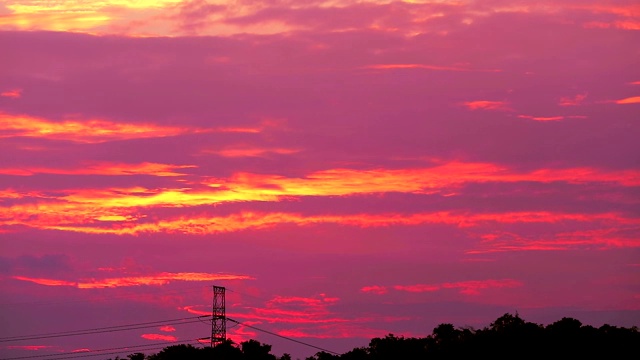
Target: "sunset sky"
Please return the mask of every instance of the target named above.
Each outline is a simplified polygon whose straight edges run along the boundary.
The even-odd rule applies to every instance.
[[[159,322],[211,313],[212,285],[227,287],[227,316],[247,324],[342,353],[383,335],[426,336],[440,323],[482,328],[506,312],[517,313],[526,320],[546,325],[567,315],[595,327],[640,325],[640,3],[636,0],[192,0],[152,0],[74,1],[10,0],[0,3],[0,357],[20,357],[132,346],[149,353],[177,342],[192,343],[211,334],[206,321],[181,324]],[[273,345],[273,354],[305,358],[317,350],[229,322],[228,336],[237,342],[252,338]],[[5,338],[158,321],[159,326],[100,334],[12,342]]]

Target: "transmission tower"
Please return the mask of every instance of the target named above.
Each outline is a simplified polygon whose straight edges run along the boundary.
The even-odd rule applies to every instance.
[[[211,343],[211,348],[223,343],[226,339],[226,326],[225,303],[225,287],[213,286],[213,295],[212,318]]]

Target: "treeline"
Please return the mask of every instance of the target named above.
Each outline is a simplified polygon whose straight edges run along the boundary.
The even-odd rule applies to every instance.
[[[483,329],[474,329],[469,327],[457,328],[450,324],[441,324],[434,329],[432,334],[424,338],[403,337],[390,334],[382,338],[373,338],[367,347],[356,348],[339,356],[322,351],[304,360],[400,360],[480,358],[502,359],[525,358],[621,358],[640,359],[640,333],[637,326],[628,328],[605,325],[598,328],[586,325],[573,318],[564,318],[549,325],[545,326],[525,321],[518,316],[507,313]],[[146,356],[140,353],[127,356],[131,360],[206,360],[291,360],[291,356],[287,354],[277,357],[271,353],[271,346],[254,340],[243,342],[237,345],[229,340],[214,348],[198,348],[188,345],[169,346],[156,354]]]

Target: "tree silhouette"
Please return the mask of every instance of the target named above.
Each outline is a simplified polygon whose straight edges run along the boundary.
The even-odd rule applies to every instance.
[[[434,328],[431,335],[424,338],[407,338],[390,334],[382,338],[372,338],[368,347],[355,348],[341,355],[336,355],[323,351],[317,353],[305,360],[425,360],[476,358],[490,358],[494,360],[520,358],[640,358],[640,334],[637,327],[627,328],[605,325],[598,328],[586,325],[575,319],[566,317],[545,327],[538,324],[524,321],[517,313],[513,315],[508,313],[499,317],[487,327],[477,330],[470,328],[457,328],[449,323],[441,324]],[[140,353],[131,354],[126,357],[130,360],[271,360],[291,360],[291,356],[285,353],[279,359],[271,353],[271,345],[261,343],[255,340],[249,340],[236,345],[230,339],[213,348],[196,348],[190,345],[176,345],[167,347],[156,354],[146,356]]]
[[[262,344],[255,340],[248,340],[240,343],[243,355],[243,359],[250,360],[276,360],[276,357],[270,353],[272,345]]]

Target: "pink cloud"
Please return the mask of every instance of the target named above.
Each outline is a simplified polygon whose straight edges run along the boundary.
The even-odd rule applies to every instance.
[[[468,72],[472,71],[483,72],[499,72],[502,70],[494,69],[487,70],[479,69],[474,69],[465,67],[451,66],[444,66],[424,64],[376,64],[363,67],[367,69],[384,70],[409,69],[421,69],[425,70],[446,71],[455,71]]]
[[[582,104],[587,97],[588,93],[584,93],[582,94],[578,94],[574,96],[564,97],[561,98],[559,104],[561,106],[578,106]]]
[[[441,289],[441,285],[439,285],[438,285],[416,284],[418,285],[397,285],[393,287],[395,290],[411,292],[432,292],[437,291]]]
[[[374,285],[372,286],[368,286],[362,287],[360,291],[367,293],[372,293],[380,295],[385,294],[389,291],[388,290],[385,286]]]
[[[14,279],[47,286],[67,286],[76,287],[80,289],[95,289],[125,287],[146,285],[153,286],[166,285],[173,281],[186,281],[195,282],[223,280],[246,280],[254,278],[244,275],[220,274],[198,273],[172,273],[165,272],[146,276],[131,276],[114,278],[96,279],[88,279],[75,282],[61,280],[41,278],[34,278],[22,276],[13,276]]]
[[[394,286],[395,290],[420,293],[421,292],[433,292],[445,289],[458,289],[461,294],[468,295],[478,295],[483,290],[495,288],[514,288],[523,286],[522,282],[511,279],[503,279],[499,280],[491,279],[486,280],[463,281],[459,282],[449,282],[437,284],[398,285]]]
[[[96,163],[92,164],[87,164],[81,167],[68,169],[60,168],[35,167],[31,168],[0,168],[0,174],[20,176],[28,176],[36,174],[78,175],[101,175],[116,176],[139,175],[168,176],[183,176],[184,174],[175,171],[179,169],[192,168],[196,166],[190,165],[175,165],[152,163],[129,164],[123,163]]]
[[[143,334],[140,336],[144,339],[151,340],[157,340],[161,341],[172,342],[177,341],[177,337],[168,335],[158,334]]]
[[[176,331],[175,327],[168,325],[167,326],[163,326],[159,328],[160,331],[167,332],[174,332]]]
[[[476,101],[463,102],[464,106],[471,110],[490,110],[505,111],[510,110],[507,103],[503,101],[476,100]]]
[[[640,96],[635,96],[637,97],[630,97],[614,101],[616,102],[614,103],[621,104],[633,104],[640,103]]]
[[[614,213],[600,213],[590,214],[547,212],[521,212],[487,213],[453,212],[442,211],[430,213],[410,213],[355,214],[333,215],[329,214],[307,215],[296,213],[264,213],[244,212],[223,217],[200,217],[172,219],[136,224],[137,218],[109,218],[101,219],[101,226],[42,226],[45,228],[94,234],[136,235],[158,233],[176,233],[200,235],[237,232],[241,231],[271,229],[284,225],[313,226],[324,224],[336,224],[364,228],[399,226],[416,226],[428,224],[441,224],[464,228],[473,227],[491,223],[501,223],[505,224],[526,223],[551,224],[561,222],[601,222],[610,221],[622,224],[630,224],[639,223],[637,219]],[[111,226],[109,222],[122,222],[126,223]]]
[[[14,90],[10,90],[2,92],[0,94],[1,97],[6,97],[16,99],[21,97],[22,95],[22,90],[20,89],[12,89]]]
[[[557,121],[562,120],[566,117],[562,116],[540,117],[532,116],[528,115],[518,115],[519,118],[535,120],[536,121]]]
[[[45,349],[53,348],[53,346],[41,345],[10,345],[5,348],[10,349],[15,349],[33,351],[37,351]]]
[[[587,230],[581,230],[569,232],[563,232],[547,236],[533,237],[524,236],[514,233],[508,233],[504,232],[482,235],[483,240],[475,249],[466,251],[469,254],[477,254],[503,252],[526,251],[567,251],[580,249],[587,250],[605,250],[616,249],[635,248],[640,246],[640,241],[635,234],[635,227],[630,227],[622,226],[619,228],[606,228]]]

